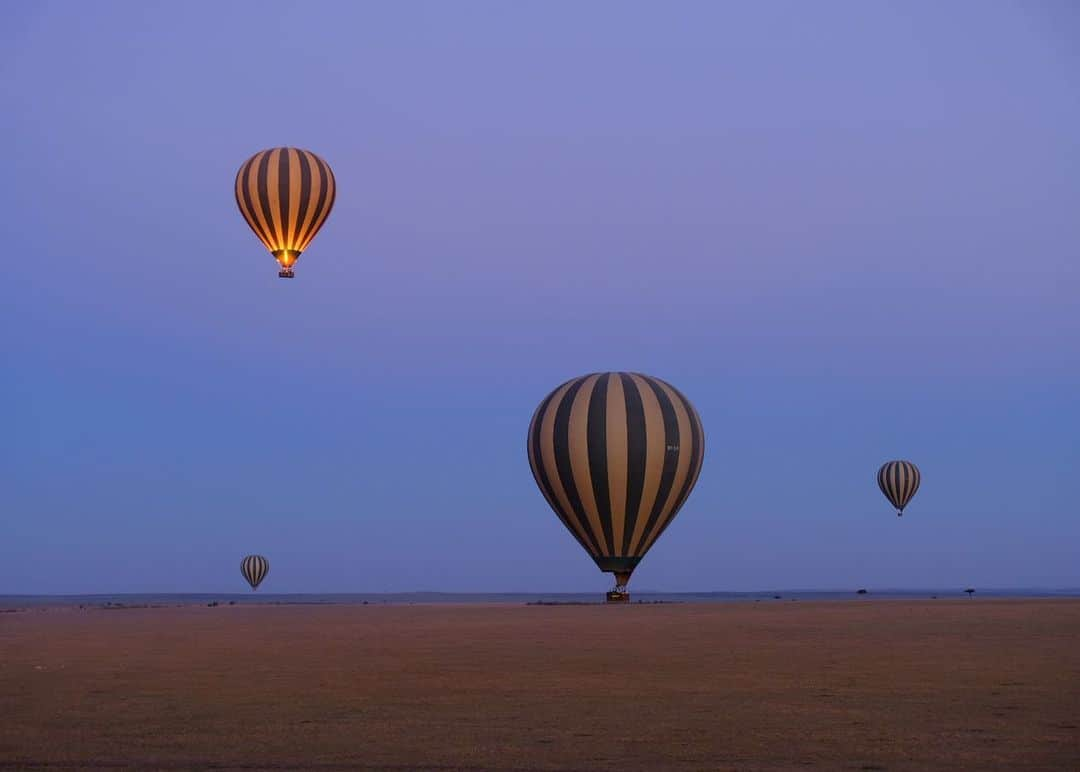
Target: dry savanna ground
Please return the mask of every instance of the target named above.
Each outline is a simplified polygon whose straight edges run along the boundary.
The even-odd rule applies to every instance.
[[[528,770],[905,769],[1080,769],[1080,600],[887,601],[870,599],[846,602],[784,602],[628,606],[236,606],[109,610],[56,609],[0,614],[0,768]]]

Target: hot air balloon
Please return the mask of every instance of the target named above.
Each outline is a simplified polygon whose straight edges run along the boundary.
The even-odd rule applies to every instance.
[[[254,591],[267,575],[269,570],[269,563],[267,559],[260,555],[248,555],[241,561],[241,574],[250,585]]]
[[[626,586],[634,569],[678,513],[697,480],[704,456],[704,433],[699,417],[690,402],[675,388],[661,380],[636,373],[608,372],[581,376],[563,384],[545,398],[534,413],[528,434],[528,456],[533,475],[550,507],[602,571],[615,574],[615,589],[607,594],[609,602],[629,601]]]
[[[921,474],[916,466],[909,461],[896,460],[887,462],[881,466],[877,474],[877,481],[881,491],[897,510],[897,515],[902,516],[903,510],[917,491],[921,481]]]
[[[310,151],[286,147],[258,151],[241,166],[235,180],[235,197],[241,213],[251,228],[280,265],[279,278],[294,278],[293,267],[300,255],[309,245],[329,215],[335,201],[336,183],[329,164]]]

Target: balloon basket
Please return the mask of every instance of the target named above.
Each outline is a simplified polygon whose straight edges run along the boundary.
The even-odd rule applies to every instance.
[[[606,603],[613,604],[623,603],[624,604],[630,602],[630,596],[629,592],[616,590],[613,590],[606,593]]]
[[[290,269],[281,270],[278,274],[279,278],[294,278],[294,272]]]

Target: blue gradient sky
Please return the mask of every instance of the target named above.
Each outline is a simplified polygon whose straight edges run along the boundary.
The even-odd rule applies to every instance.
[[[670,380],[696,404],[708,432],[704,473],[687,506],[634,575],[637,589],[692,590],[786,587],[1080,586],[1075,488],[1080,461],[1080,12],[1072,2],[850,2],[730,3],[3,3],[0,18],[5,268],[1,321],[0,593],[241,590],[238,559],[251,550],[271,557],[267,591],[603,591],[609,584],[548,509],[529,473],[523,439],[535,404],[560,381],[591,370],[634,369]],[[334,214],[287,283],[236,211],[231,185],[238,165],[257,149],[286,144],[314,149],[334,166],[340,190]],[[902,521],[874,485],[878,463],[899,456],[918,462],[925,481]]]

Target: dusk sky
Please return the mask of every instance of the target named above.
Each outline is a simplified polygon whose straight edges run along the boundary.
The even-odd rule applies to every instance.
[[[258,551],[272,562],[261,592],[597,591],[611,585],[551,512],[532,479],[524,448],[529,419],[543,396],[568,378],[599,370],[641,371],[673,383],[696,405],[707,435],[703,471],[689,502],[633,575],[635,590],[899,587],[1080,587],[1080,527],[1074,493],[1080,462],[1080,6],[1072,2],[384,2],[380,3],[24,2],[0,4],[4,277],[0,388],[7,416],[0,431],[0,593],[244,591],[239,558]],[[232,194],[236,170],[255,151],[283,144],[314,150],[334,167],[339,194],[331,217],[287,281],[240,216]],[[923,485],[901,520],[875,486],[877,466],[896,457],[919,464]]]

